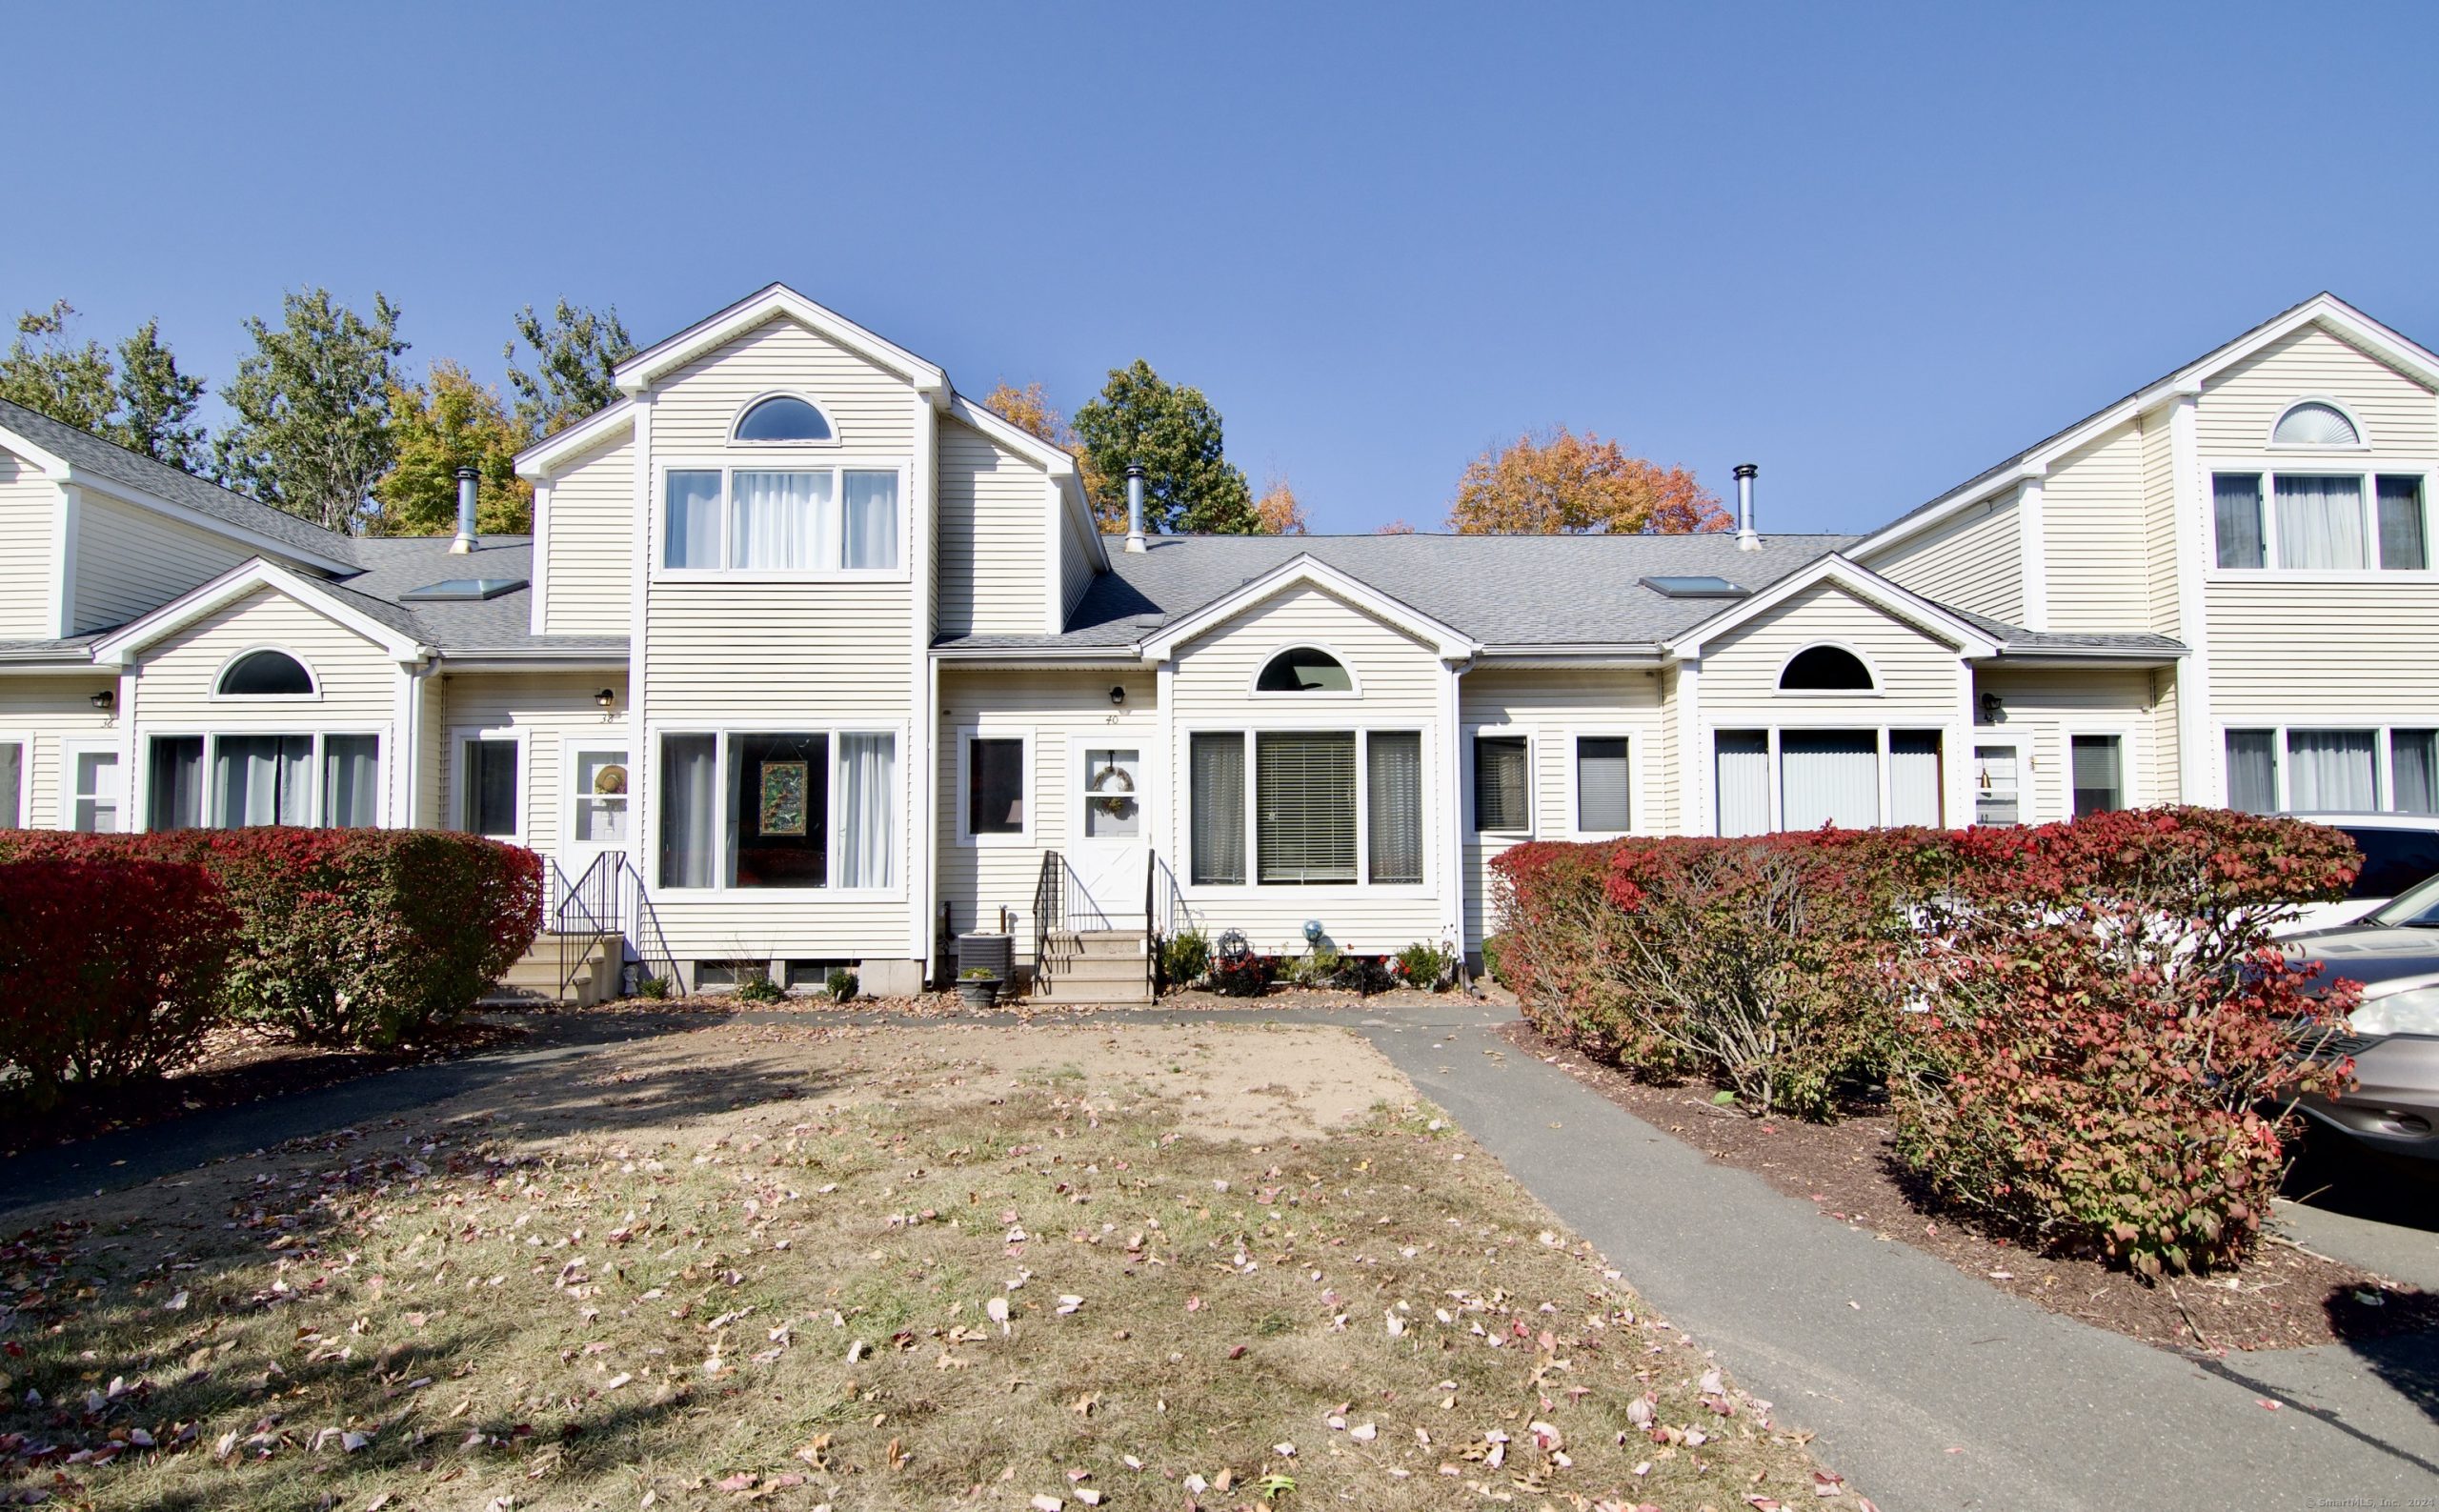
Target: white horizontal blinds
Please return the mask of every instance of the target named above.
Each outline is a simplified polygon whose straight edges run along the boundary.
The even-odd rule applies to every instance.
[[[1239,885],[1246,880],[1244,858],[1244,737],[1240,733],[1194,733],[1190,744],[1190,796],[1191,881],[1200,885]]]
[[[25,747],[21,742],[0,742],[0,829],[25,828],[24,804]]]
[[[1421,736],[1419,732],[1373,733],[1367,736],[1368,880],[1377,884],[1412,884],[1423,881],[1422,807]]]
[[[740,570],[808,571],[823,564],[826,554],[822,539],[823,521],[829,516],[835,479],[831,472],[738,472],[732,474],[730,565]]]
[[[1582,832],[1597,834],[1622,834],[1631,827],[1628,757],[1628,740],[1624,737],[1579,737],[1576,747],[1578,827]]]
[[[1771,829],[1768,738],[1764,731],[1720,732],[1716,736],[1716,832],[1723,837],[1765,834]]]
[[[2376,482],[2380,565],[2387,570],[2423,570],[2428,564],[2422,479],[2418,476],[2382,476]]]
[[[664,532],[664,566],[675,569],[712,569],[720,566],[720,532],[721,474],[716,471],[673,471],[667,474]]]
[[[157,832],[194,828],[202,825],[204,739],[200,736],[170,736],[151,739],[148,776],[147,829]]]
[[[378,737],[369,735],[332,735],[324,737],[322,823],[329,827],[372,827],[378,823]]]
[[[1868,731],[1781,731],[1782,828],[1791,831],[1816,830],[1825,824],[1843,828],[1869,828],[1879,824],[1879,786],[1877,735]]]
[[[312,741],[308,736],[222,736],[216,742],[214,782],[216,801],[215,822],[222,827],[310,823],[310,792]],[[476,782],[492,780],[489,767],[477,768],[472,757],[473,747],[506,745],[508,782],[514,782],[514,742],[470,742],[470,791],[480,792]],[[485,829],[474,823],[467,826],[482,834],[514,834],[513,790],[509,821],[504,829]],[[475,816],[489,816],[490,809],[477,809]]]
[[[1889,736],[1889,821],[1892,825],[1939,827],[1944,823],[1942,738],[1937,731],[1893,731]]]
[[[2375,736],[2373,731],[2318,731],[2291,730],[2287,738],[2288,806],[2294,812],[2366,812],[2377,810]]]
[[[2299,476],[2280,474],[2274,478],[2279,564],[2288,569],[2332,570],[2364,569],[2370,564],[2365,530],[2361,478],[2354,476]]]
[[[897,564],[897,474],[893,471],[848,471],[843,474],[843,530],[842,565],[849,569],[894,569]]]
[[[2113,811],[2125,807],[2120,739],[2114,736],[2076,736],[2071,738],[2070,762],[2074,815]]]
[[[2260,474],[2217,474],[2213,475],[2216,560],[2220,568],[2258,569],[2266,565]]]
[[[2228,730],[2226,736],[2228,807],[2241,812],[2269,815],[2277,810],[2276,732],[2268,730]]]
[[[1528,743],[1524,736],[1481,736],[1475,739],[1475,829],[1485,832],[1525,833],[1531,829]]]
[[[1259,733],[1256,737],[1257,856],[1260,881],[1266,884],[1354,882],[1356,876],[1356,736],[1351,733]]]
[[[1024,830],[1024,741],[1014,737],[969,737],[967,753],[968,783],[967,829],[970,835],[1019,834]]]
[[[2019,752],[2013,744],[1977,746],[1974,750],[1975,825],[2014,826],[2022,821]]]
[[[2397,730],[2390,732],[2392,809],[2401,812],[2418,814],[2439,814],[2439,730]]]
[[[718,818],[718,798],[716,736],[709,735],[675,735],[663,736],[661,756],[660,843],[660,886],[682,888],[700,888],[714,886]]]
[[[895,833],[892,797],[896,783],[895,737],[887,734],[845,734],[838,737],[837,886],[879,889],[893,884]]]

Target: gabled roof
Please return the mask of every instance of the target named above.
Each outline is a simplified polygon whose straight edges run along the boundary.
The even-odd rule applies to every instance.
[[[1781,578],[1765,590],[1711,615],[1669,641],[1669,650],[1683,656],[1699,656],[1707,642],[1779,607],[1804,592],[1821,586],[1833,586],[1934,636],[1949,641],[1965,657],[1986,658],[1998,655],[1999,642],[1961,615],[1869,571],[1834,552]]]
[[[2094,438],[2180,394],[2196,393],[2205,380],[2304,328],[2314,324],[2404,371],[2425,385],[2439,389],[2439,356],[2325,291],[2273,316],[2229,341],[2008,457],[1873,532],[1849,553],[1859,560],[1941,523],[1957,513],[2026,477],[2039,476],[2047,465]]]
[[[1060,486],[1064,507],[1093,542],[1097,567],[1107,568],[1107,553],[1092,516],[1090,500],[1084,494],[1080,472],[1074,456],[1064,448],[1039,438],[988,406],[952,390],[947,403],[948,413],[1000,444],[1039,464]],[[1054,541],[1049,549],[1055,554],[1058,548]]]
[[[174,516],[194,516],[209,529],[330,570],[344,572],[354,567],[352,538],[164,464],[28,408],[0,399],[0,444],[38,461],[52,476]]]
[[[1478,655],[1482,647],[1468,636],[1405,602],[1304,552],[1265,574],[1224,593],[1175,619],[1142,641],[1141,654],[1147,659],[1168,659],[1181,645],[1225,622],[1229,618],[1277,595],[1300,588],[1312,588],[1339,598],[1430,645],[1438,656],[1454,659]]]
[[[633,429],[634,400],[624,397],[519,452],[514,460],[516,474],[530,482],[541,482],[561,465],[584,454],[614,442],[618,435]]]
[[[91,651],[95,663],[122,667],[145,648],[256,592],[266,589],[291,597],[380,646],[389,656],[405,663],[426,660],[433,649],[420,642],[404,609],[361,593],[305,576],[255,556],[120,628],[95,638]]]
[[[902,377],[938,405],[946,405],[951,389],[943,370],[780,283],[774,283],[675,334],[634,354],[618,364],[614,374],[621,391],[632,395],[645,392],[661,376],[775,318],[792,318],[869,361]]]

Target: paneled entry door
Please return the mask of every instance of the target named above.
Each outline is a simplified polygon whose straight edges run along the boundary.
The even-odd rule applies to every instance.
[[[1070,748],[1068,766],[1071,799],[1070,864],[1075,876],[1113,927],[1131,930],[1144,927],[1146,829],[1149,800],[1141,748],[1113,735],[1077,738]]]

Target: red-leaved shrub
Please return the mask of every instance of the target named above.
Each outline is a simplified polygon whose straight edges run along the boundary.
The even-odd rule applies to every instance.
[[[37,1103],[53,1101],[67,1083],[108,1086],[162,1076],[192,1059],[216,1014],[238,921],[221,888],[197,865],[179,863],[50,858],[0,864],[0,1060],[20,1068]]]

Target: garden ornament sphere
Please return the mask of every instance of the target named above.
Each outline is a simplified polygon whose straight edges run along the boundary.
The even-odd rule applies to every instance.
[[[1322,922],[1317,919],[1307,919],[1302,926],[1302,934],[1308,944],[1317,944],[1322,937],[1324,932]]]

